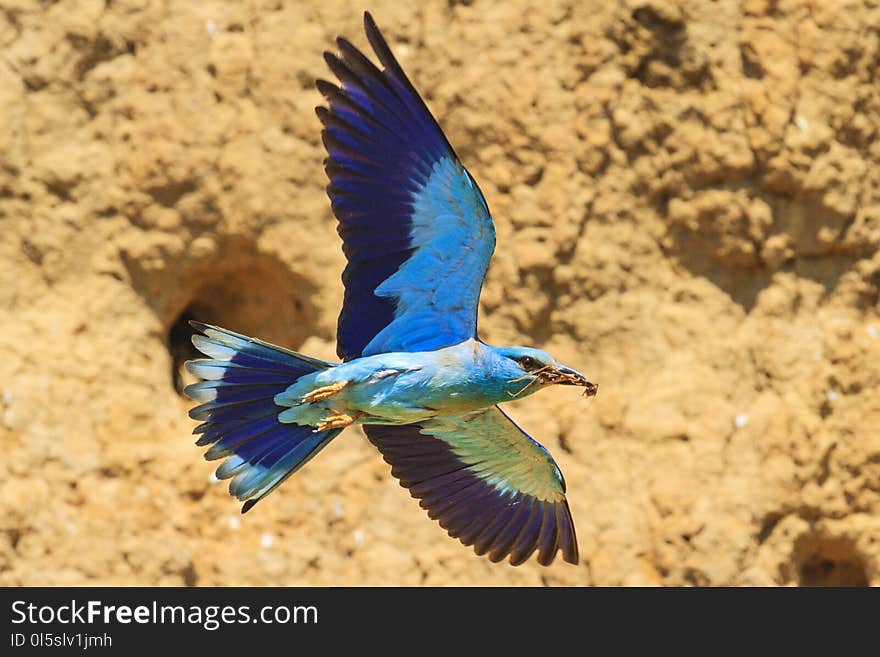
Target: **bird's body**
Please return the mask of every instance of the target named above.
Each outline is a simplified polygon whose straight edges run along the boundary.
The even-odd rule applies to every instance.
[[[368,38],[383,66],[381,70],[345,39],[338,39],[341,56],[324,54],[341,85],[317,82],[330,107],[318,107],[327,152],[328,189],[348,264],[344,272],[345,296],[338,326],[337,351],[343,363],[329,363],[217,327],[194,322],[193,344],[209,358],[187,362],[187,368],[203,382],[189,385],[185,392],[200,403],[189,414],[200,421],[198,445],[210,445],[205,458],[223,459],[216,476],[231,479],[230,492],[243,501],[245,512],[311,459],[348,425],[359,424],[392,467],[392,473],[450,534],[495,561],[508,557],[519,565],[537,550],[539,563],[550,564],[558,550],[572,563],[578,562],[577,547],[562,476],[550,454],[497,407],[553,384],[583,385],[587,394],[595,394],[596,386],[543,351],[527,347],[492,347],[477,338],[477,308],[481,286],[495,245],[495,230],[486,202],[367,14],[364,21]]]
[[[302,377],[293,385],[275,397],[276,405],[290,407],[278,416],[282,422],[316,425],[331,412],[345,414],[361,424],[411,424],[439,416],[465,414],[531,394],[539,389],[540,385],[528,385],[522,379],[523,371],[494,348],[471,338],[457,345],[426,352],[392,352],[363,357]],[[337,393],[307,405],[301,403],[302,398],[315,389],[343,385]]]

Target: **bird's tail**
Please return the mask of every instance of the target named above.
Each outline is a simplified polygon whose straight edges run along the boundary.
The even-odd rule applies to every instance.
[[[195,347],[209,358],[187,361],[186,369],[202,381],[187,386],[184,392],[191,398],[202,403],[189,412],[190,417],[203,422],[193,430],[199,437],[196,444],[200,446],[212,445],[205,454],[207,460],[226,459],[215,472],[219,479],[231,478],[229,492],[243,502],[243,514],[306,463],[342,430],[315,431],[313,427],[279,422],[278,415],[285,408],[276,404],[273,398],[303,376],[334,365],[217,327],[197,322],[189,322],[199,332],[191,338]]]

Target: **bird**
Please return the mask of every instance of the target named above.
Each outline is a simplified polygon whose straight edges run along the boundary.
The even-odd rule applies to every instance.
[[[185,393],[200,404],[189,410],[190,417],[201,422],[193,431],[208,460],[222,460],[215,474],[248,511],[307,463],[347,427],[358,424],[391,468],[391,473],[450,536],[494,562],[524,563],[537,552],[537,563],[548,566],[560,551],[565,562],[579,563],[577,540],[562,473],[549,452],[515,423],[499,406],[556,385],[582,386],[584,396],[594,396],[599,386],[541,349],[519,346],[494,347],[478,339],[477,320],[480,292],[495,245],[494,223],[484,196],[398,62],[369,12],[364,13],[364,30],[378,64],[342,36],[337,38],[338,53],[323,53],[336,82],[320,79],[315,83],[326,104],[316,108],[326,152],[327,191],[347,262],[342,277],[344,296],[337,326],[337,363],[318,359],[210,324],[191,320],[193,346],[206,357],[187,361],[185,367],[198,381],[185,387]]]

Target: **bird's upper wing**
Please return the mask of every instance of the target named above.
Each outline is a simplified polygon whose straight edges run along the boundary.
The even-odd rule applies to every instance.
[[[338,38],[339,56],[325,52],[325,59],[341,85],[319,80],[318,87],[330,105],[316,110],[324,126],[322,137],[328,153],[325,168],[331,184],[327,188],[348,262],[343,275],[345,297],[338,323],[337,353],[345,360],[365,355],[395,351],[426,351],[456,344],[475,336],[480,289],[495,245],[495,233],[489,210],[479,188],[459,160],[432,115],[398,64],[368,12],[365,16],[365,32],[381,64],[381,70],[347,40]]]
[[[536,442],[497,407],[473,414],[433,419],[420,425],[391,426],[367,425],[364,430],[392,467],[392,472],[429,513],[452,536],[466,545],[473,545],[477,554],[488,554],[491,561],[500,561],[509,555],[512,565],[523,563],[537,548],[539,564],[548,565],[560,549],[566,562],[578,563],[578,552],[575,532],[565,494],[565,484],[561,473],[547,450]]]

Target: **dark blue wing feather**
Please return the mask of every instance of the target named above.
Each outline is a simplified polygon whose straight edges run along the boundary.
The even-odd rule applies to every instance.
[[[537,550],[539,564],[549,565],[559,550],[567,562],[578,563],[578,547],[561,474],[549,454],[496,407],[481,414],[458,418],[438,418],[419,425],[390,426],[368,425],[364,427],[369,438],[392,467],[392,473],[420,504],[452,536],[466,545],[473,545],[477,554],[487,554],[493,562],[509,557],[512,565],[522,564]]]
[[[387,351],[424,351],[452,345],[476,336],[476,318],[480,289],[496,241],[489,210],[475,182],[461,164],[442,131],[393,56],[370,16],[365,14],[365,31],[383,69],[379,68],[345,39],[338,39],[339,55],[325,53],[325,58],[340,86],[319,80],[318,87],[330,106],[316,108],[324,127],[322,138],[329,155],[324,165],[331,184],[327,188],[348,263],[343,275],[345,297],[338,324],[337,351],[343,360]]]

